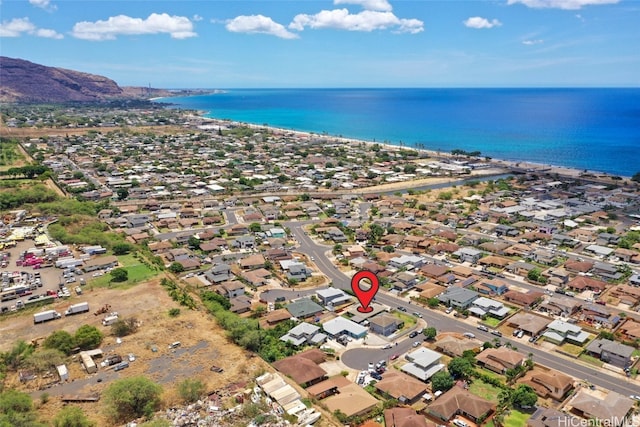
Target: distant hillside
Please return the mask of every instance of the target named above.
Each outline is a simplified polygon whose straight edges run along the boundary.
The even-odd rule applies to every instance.
[[[145,98],[165,96],[171,96],[170,92],[163,90],[147,88],[121,87],[114,81],[106,77],[87,73],[37,64],[24,60],[0,56],[0,102],[31,102],[54,103],[77,102],[94,102],[108,99],[121,98]]]

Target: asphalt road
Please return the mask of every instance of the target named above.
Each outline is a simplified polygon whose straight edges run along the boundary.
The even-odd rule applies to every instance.
[[[625,395],[640,394],[640,385],[635,381],[610,374],[603,370],[599,370],[574,362],[569,359],[529,343],[523,339],[511,339],[511,337],[501,337],[503,344],[509,342],[521,352],[526,355],[531,354],[535,362],[596,385]],[[496,336],[476,329],[452,316],[436,311],[410,304],[407,300],[394,296],[383,291],[379,291],[376,301],[394,308],[401,306],[405,307],[409,313],[416,311],[420,313],[429,326],[433,326],[440,331],[449,331],[462,333],[471,331],[480,341],[492,341]],[[307,221],[289,222],[285,224],[289,228],[300,244],[299,250],[304,253],[315,258],[315,262],[319,269],[333,282],[333,286],[345,290],[350,289],[350,278],[337,269],[327,258],[324,254],[330,247],[316,244],[304,231],[302,227],[311,222]],[[361,348],[349,350],[343,354],[341,360],[354,369],[366,369],[368,362],[376,362],[397,353],[406,352],[420,336],[415,339],[406,339],[399,343],[397,348],[386,350],[381,349]]]

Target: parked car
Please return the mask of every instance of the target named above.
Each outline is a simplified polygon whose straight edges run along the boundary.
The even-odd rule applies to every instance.
[[[496,330],[492,330],[489,332],[493,335],[500,337],[502,337],[502,333],[500,331]]]
[[[463,335],[464,337],[472,339],[476,337],[475,336],[474,334],[469,332],[465,332]]]
[[[409,334],[409,338],[415,338],[418,334],[418,332],[417,331],[413,331]]]
[[[477,328],[477,329],[485,332],[489,332],[489,330],[486,326],[482,325],[478,325]]]
[[[398,310],[403,312],[407,312],[407,309],[404,307],[400,306],[399,305]]]
[[[416,347],[420,346],[421,344],[419,341],[415,341],[412,346],[415,348]]]
[[[393,346],[389,343],[390,344],[387,344],[382,348],[386,350],[387,349],[391,349],[392,347]]]
[[[400,355],[399,354],[395,354],[391,356],[390,359],[390,360],[394,360],[398,359]]]

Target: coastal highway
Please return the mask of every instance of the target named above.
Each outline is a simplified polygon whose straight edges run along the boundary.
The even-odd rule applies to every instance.
[[[606,371],[587,366],[538,346],[532,345],[525,340],[502,336],[501,341],[505,343],[509,342],[520,352],[526,355],[532,354],[533,360],[537,363],[570,375],[579,380],[585,380],[592,384],[617,392],[626,396],[640,393],[640,383],[634,380],[610,374]],[[479,330],[464,322],[446,314],[411,304],[406,299],[400,298],[380,290],[376,296],[376,302],[395,308],[402,306],[406,308],[408,313],[416,312],[420,313],[429,326],[434,326],[438,331],[471,332],[481,341],[492,341],[496,336]],[[351,290],[350,278],[334,266],[327,258],[325,254],[331,247],[317,244],[304,232],[303,227],[313,221],[305,221],[295,222],[291,221],[285,223],[300,244],[299,251],[315,258],[315,262],[319,269],[333,282],[333,286],[345,290]],[[404,340],[401,348],[385,350],[377,349],[361,348],[350,350],[344,353],[342,360],[349,366],[356,369],[366,369],[368,362],[376,362],[409,347],[414,340]]]

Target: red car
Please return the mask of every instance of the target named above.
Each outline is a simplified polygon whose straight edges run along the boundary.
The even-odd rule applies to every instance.
[[[390,359],[391,360],[395,360],[400,356],[399,354],[395,354],[391,356]]]

